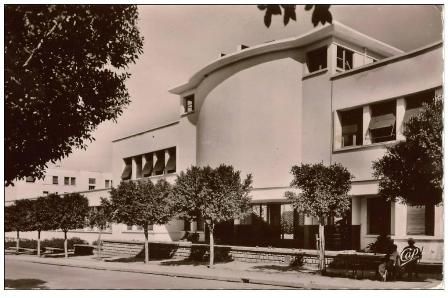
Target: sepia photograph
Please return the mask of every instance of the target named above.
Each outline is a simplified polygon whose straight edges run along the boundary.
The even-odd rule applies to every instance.
[[[4,58],[3,62],[4,182],[3,231],[4,241],[4,293],[12,295],[19,290],[419,290],[444,290],[444,248],[443,159],[444,4],[358,5],[318,4],[173,5],[135,4],[19,4],[3,4]]]

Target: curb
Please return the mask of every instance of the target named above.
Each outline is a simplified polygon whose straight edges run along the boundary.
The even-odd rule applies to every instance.
[[[160,271],[148,269],[144,270],[143,269],[121,268],[113,268],[105,266],[90,264],[92,265],[80,264],[72,264],[57,263],[40,260],[31,260],[21,259],[28,262],[58,266],[81,268],[97,270],[104,270],[121,272],[125,272],[155,275],[173,277],[181,277],[198,279],[222,281],[240,283],[256,284],[287,287],[297,289],[327,289],[327,286],[315,284],[311,285],[307,285],[299,282],[295,283],[283,281],[278,281],[256,278],[252,278],[241,276],[237,277],[223,276],[213,276],[201,274],[187,273],[173,273],[164,271]]]

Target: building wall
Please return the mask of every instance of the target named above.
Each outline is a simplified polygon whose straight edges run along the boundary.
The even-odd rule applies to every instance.
[[[89,185],[95,186],[95,189],[105,189],[105,180],[112,180],[112,173],[107,173],[75,170],[68,170],[60,168],[49,168],[46,172],[45,178],[42,180],[37,180],[34,182],[27,182],[24,180],[15,181],[13,186],[9,186],[5,188],[5,201],[13,201],[18,199],[31,198],[44,195],[44,191],[51,193],[56,193],[60,194],[74,192],[85,191],[89,189]],[[76,177],[76,185],[64,185],[64,177]],[[58,184],[53,184],[52,176],[58,176]],[[95,184],[89,184],[89,178],[95,178]]]
[[[217,166],[222,163],[231,164],[244,174],[252,173],[254,177],[254,187],[287,186],[291,180],[289,173],[291,166],[301,161],[301,88],[300,80],[302,69],[302,65],[294,59],[288,58],[265,62],[236,73],[219,84],[207,94],[198,113],[198,124],[197,165],[202,166]]]

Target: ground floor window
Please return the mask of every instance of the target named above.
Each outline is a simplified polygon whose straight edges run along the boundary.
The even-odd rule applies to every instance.
[[[417,207],[413,206],[407,206],[407,235],[434,235],[434,206],[421,206]]]
[[[391,233],[391,206],[390,202],[386,201],[385,199],[379,198],[372,198],[367,200],[367,204],[368,234],[373,234],[378,235],[383,234],[387,234],[387,235]]]

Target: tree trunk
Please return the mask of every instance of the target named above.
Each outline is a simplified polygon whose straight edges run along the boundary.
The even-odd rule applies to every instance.
[[[21,231],[17,230],[16,245],[16,253],[19,253],[19,249],[20,245],[19,247],[20,241],[20,232]]]
[[[37,246],[37,256],[39,257],[41,256],[40,247],[40,240],[41,232],[39,229],[38,233]]]
[[[209,245],[210,249],[209,262],[209,267],[213,267],[214,263],[214,223],[210,223],[212,224],[209,224]]]
[[[145,242],[145,249],[144,247],[145,253],[145,259],[144,261],[146,265],[149,261],[149,251],[148,234],[148,228],[147,224],[144,228]]]
[[[68,258],[68,246],[67,235],[67,231],[64,231],[64,248],[65,258]]]
[[[98,237],[97,242],[97,246],[98,258],[101,259],[101,239],[102,229],[99,229]]]
[[[325,243],[324,226],[324,222],[322,218],[321,218],[319,222],[319,269],[322,275],[325,271]]]

